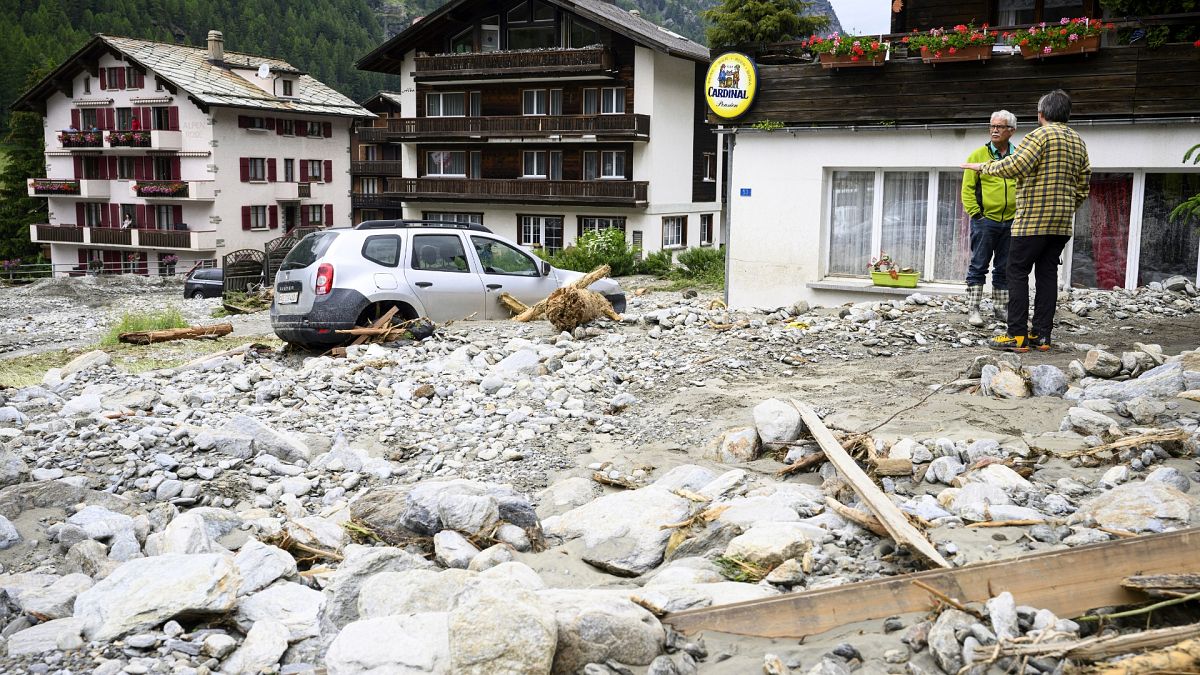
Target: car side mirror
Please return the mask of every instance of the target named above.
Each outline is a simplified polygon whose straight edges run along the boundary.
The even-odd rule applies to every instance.
[[[542,268],[541,272],[543,276],[549,276],[552,270],[552,266],[550,262],[546,261],[541,261]]]

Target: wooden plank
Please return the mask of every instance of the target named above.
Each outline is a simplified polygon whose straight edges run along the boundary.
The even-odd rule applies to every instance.
[[[1138,574],[1170,574],[1195,570],[1195,552],[1200,546],[1200,528],[1164,534],[1144,536],[944,570],[934,570],[752,601],[669,614],[662,621],[687,634],[705,630],[762,637],[801,638],[852,623],[929,609],[931,595],[912,584],[916,579],[962,602],[982,602],[1002,591],[1010,591],[1019,603],[1045,608],[1062,617],[1076,617],[1098,607],[1130,604],[1145,600],[1145,596],[1120,586],[1121,578]]]
[[[233,332],[233,326],[229,323],[184,328],[122,333],[118,336],[119,342],[146,345],[155,343],[186,339],[212,338],[227,335]]]
[[[951,567],[950,563],[943,558],[925,536],[908,522],[907,518],[882,490],[877,486],[827,429],[813,410],[803,403],[791,399],[791,404],[798,410],[809,431],[824,451],[827,459],[849,483],[865,504],[878,519],[894,541],[920,558],[940,567]]]

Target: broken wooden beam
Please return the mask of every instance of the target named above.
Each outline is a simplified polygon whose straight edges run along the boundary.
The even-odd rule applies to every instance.
[[[824,451],[826,457],[846,480],[862,500],[864,505],[875,515],[894,541],[918,557],[940,567],[952,567],[921,532],[911,525],[906,517],[884,492],[877,486],[835,438],[812,409],[800,402],[791,399],[791,404],[796,408],[809,431]]]
[[[1141,575],[1129,577],[1122,581],[1123,586],[1143,592],[1155,597],[1178,597],[1200,592],[1200,574],[1175,574],[1171,575]]]
[[[1121,578],[1137,574],[1173,574],[1195,569],[1195,552],[1200,545],[1200,528],[1163,534],[1144,536],[950,569],[933,570],[757,600],[668,614],[662,621],[683,632],[712,631],[761,637],[798,638],[818,634],[843,625],[929,609],[930,594],[913,584],[915,579],[963,602],[982,602],[1003,591],[1009,591],[1023,604],[1045,608],[1062,617],[1077,617],[1094,608],[1133,604],[1144,601],[1144,595],[1121,586]]]
[[[993,656],[1037,657],[1046,656],[1084,661],[1095,661],[1138,651],[1174,645],[1181,641],[1200,636],[1200,623],[1157,629],[1107,637],[1092,636],[1088,638],[1049,642],[1027,643],[1003,642],[994,653],[990,650],[985,654],[978,654],[976,660],[980,663],[991,660]]]
[[[184,339],[212,338],[230,334],[234,330],[230,323],[214,325],[152,331],[140,331],[123,333],[118,336],[119,341],[123,343],[138,344],[142,345]]]
[[[607,265],[602,265],[578,279],[565,285],[563,288],[572,288],[585,289],[593,283],[609,275],[612,269]],[[513,318],[512,320],[522,322],[527,322],[536,319],[545,312],[547,299],[543,299]]]

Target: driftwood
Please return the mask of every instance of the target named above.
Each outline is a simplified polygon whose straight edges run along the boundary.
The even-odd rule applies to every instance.
[[[1033,657],[1046,656],[1083,661],[1095,661],[1141,650],[1174,645],[1182,641],[1200,636],[1200,622],[1188,625],[1144,631],[1108,637],[1094,637],[1064,641],[1033,643],[1005,642],[994,651],[990,649],[976,657],[976,662],[981,663],[997,657]]]
[[[1109,443],[1075,452],[1057,455],[1064,459],[1070,459],[1082,456],[1094,456],[1101,453],[1156,443],[1184,441],[1188,436],[1187,432],[1181,429],[1173,429],[1171,430],[1156,430],[1133,436],[1120,439]]]
[[[118,336],[119,342],[143,345],[185,339],[213,338],[230,334],[234,330],[230,322],[216,325],[152,331],[143,331],[123,333]]]
[[[610,274],[611,268],[607,265],[602,265],[579,279],[568,284],[562,288],[570,288],[585,289],[592,284]],[[548,298],[540,301],[534,305],[528,308],[512,319],[516,321],[527,322],[533,320],[545,313]]]
[[[265,345],[251,342],[226,350],[205,355],[187,363],[182,365],[157,371],[156,372],[166,375],[173,375],[202,367],[206,363],[214,359],[243,354],[251,351],[262,352],[269,352],[273,350]]]
[[[1126,577],[1122,582],[1122,586],[1144,592],[1154,597],[1178,597],[1200,592],[1200,574],[1178,574],[1174,575],[1155,575]]]
[[[845,505],[831,497],[826,497],[825,503],[832,510],[844,518],[865,528],[879,536],[888,537],[889,533],[879,520],[874,516]]]
[[[617,321],[621,320],[620,315],[616,313],[610,303],[602,294],[582,288],[563,287],[554,291],[545,299],[545,316],[556,330],[570,332],[580,325],[585,324],[602,316]]]
[[[863,502],[880,521],[897,545],[905,547],[915,555],[939,567],[948,568],[952,565],[942,557],[924,535],[909,523],[908,519],[890,499],[866,474],[833,436],[813,410],[798,401],[792,400],[791,404],[798,410],[805,424],[839,474],[847,480]]]
[[[510,311],[514,315],[519,315],[530,308],[516,298],[505,292],[498,295],[498,301]]]
[[[1101,675],[1148,675],[1152,673],[1193,673],[1200,672],[1200,638],[1192,638],[1169,647],[1132,657],[1098,668],[1095,672]]]
[[[912,460],[907,459],[878,458],[870,460],[870,463],[876,475],[883,476],[911,476],[913,468]]]
[[[776,471],[776,476],[785,476],[797,472],[805,470],[826,461],[825,455],[823,451],[818,451],[799,460]]]

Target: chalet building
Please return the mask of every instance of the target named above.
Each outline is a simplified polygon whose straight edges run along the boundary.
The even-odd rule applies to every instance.
[[[102,35],[98,35],[17,101],[13,107],[42,113],[45,127],[46,176],[29,178],[29,194],[49,199],[49,223],[30,224],[31,240],[49,246],[56,271],[64,272],[100,268],[108,272],[165,273],[242,248],[262,249],[265,243],[296,227],[319,227],[350,224],[349,130],[353,119],[372,114],[295,67],[276,59],[224,51],[221,32],[211,31],[206,49]]]
[[[1198,222],[1168,216],[1185,197],[1200,192],[1200,167],[1182,161],[1184,152],[1196,143],[1200,90],[1189,84],[1200,80],[1200,51],[1190,43],[1155,47],[1110,45],[1111,32],[1095,53],[1026,60],[1012,48],[998,44],[987,61],[928,64],[900,49],[899,38],[908,31],[975,22],[1015,28],[1066,17],[1093,16],[1096,3],[1001,0],[962,2],[908,0],[892,24],[894,52],[883,66],[827,69],[808,61],[760,66],[758,98],[746,116],[719,131],[734,137],[729,205],[730,301],[736,307],[780,307],[802,299],[827,305],[913,291],[872,287],[866,266],[881,250],[921,273],[919,291],[933,294],[962,293],[969,256],[969,222],[960,201],[961,161],[988,141],[989,114],[1006,108],[1019,118],[1015,142],[1037,125],[1036,103],[1042,95],[1055,88],[1065,89],[1073,98],[1071,125],[1087,143],[1093,172],[1090,197],[1075,216],[1075,235],[1060,268],[1064,287],[1131,288],[1179,274],[1196,281],[1200,264]],[[782,128],[770,132],[751,127],[764,120]]]
[[[382,194],[387,190],[388,179],[402,176],[401,144],[378,141],[379,136],[386,132],[391,121],[401,119],[401,95],[397,92],[382,91],[362,103],[363,107],[373,113],[375,118],[357,120],[352,128],[351,139],[352,210],[354,223],[377,219],[398,219],[404,217],[402,200],[399,196]]]
[[[452,0],[359,60],[358,68],[398,76],[400,115],[358,130],[358,143],[386,158],[385,146],[400,150],[400,176],[373,174],[354,196],[355,204],[378,205],[365,213],[391,214],[402,201],[404,216],[478,222],[525,245],[558,251],[586,232],[608,228],[623,229],[628,241],[646,251],[710,245],[720,242],[716,137],[705,123],[700,86],[709,60],[709,50],[612,4],[597,0]]]

